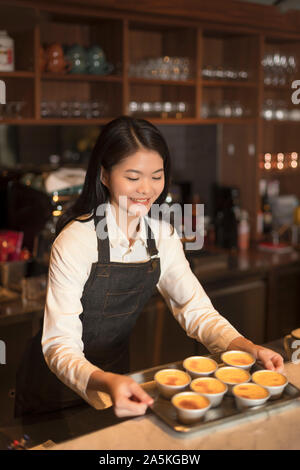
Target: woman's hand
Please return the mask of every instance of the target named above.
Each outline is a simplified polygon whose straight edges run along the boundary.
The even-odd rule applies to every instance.
[[[282,356],[274,351],[270,349],[261,346],[255,345],[254,345],[256,349],[254,352],[254,354],[257,360],[261,361],[266,369],[273,370],[279,372],[283,372],[284,366],[284,362]]]
[[[113,403],[114,411],[116,416],[120,417],[143,415],[146,411],[148,406],[152,405],[153,399],[144,391],[140,385],[131,378],[123,375],[100,371],[94,372],[91,376],[89,382],[88,387],[92,389],[106,392],[110,395]]]
[[[228,346],[227,350],[235,350],[233,349],[242,350],[248,352],[254,356],[258,361],[262,362],[263,366],[267,369],[272,370],[279,372],[283,372],[284,366],[284,362],[282,356],[278,353],[268,348],[261,346],[255,344],[243,337],[238,337],[233,340]]]

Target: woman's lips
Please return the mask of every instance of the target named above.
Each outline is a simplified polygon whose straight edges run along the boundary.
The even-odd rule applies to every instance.
[[[131,201],[135,204],[137,204],[148,205],[151,199],[152,198],[144,198],[136,199],[130,198]]]

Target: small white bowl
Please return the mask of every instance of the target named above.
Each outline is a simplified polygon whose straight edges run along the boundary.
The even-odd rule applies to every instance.
[[[156,383],[158,389],[161,395],[166,398],[169,399],[174,395],[187,389],[191,381],[191,378],[188,373],[178,369],[162,369],[155,374],[154,379]],[[178,385],[168,383],[163,383],[162,378],[163,376],[167,376],[171,378],[176,376],[176,375],[186,380],[185,381],[184,384]]]
[[[255,383],[264,387],[269,391],[270,395],[270,400],[273,400],[279,398],[282,394],[284,390],[288,383],[288,381],[286,377],[282,374],[278,372],[269,370],[265,369],[267,370],[261,370],[257,371],[252,374],[252,381]],[[260,380],[259,376],[262,376],[262,374],[267,374],[271,377],[276,377],[277,374],[279,376],[286,381],[282,384],[278,385],[270,385],[266,384],[264,380]]]
[[[220,405],[222,401],[225,394],[227,393],[228,389],[227,385],[223,382],[216,378],[212,377],[201,377],[191,381],[190,388],[195,392],[201,394],[208,398],[209,398],[212,407],[216,407]],[[222,385],[223,391],[215,393],[211,392],[206,392],[202,390],[197,389],[197,384],[201,384],[201,382],[203,383],[220,384]]]
[[[247,383],[243,383],[235,385],[232,390],[232,393],[235,398],[236,404],[239,409],[251,407],[261,405],[265,403],[270,397],[270,393],[269,392],[266,388],[254,383],[248,382]],[[247,387],[248,391],[250,389],[255,389],[259,388],[259,389],[263,394],[264,396],[260,398],[248,398],[250,397],[242,396],[238,395],[238,390],[242,387]]]
[[[223,353],[222,352],[221,358],[222,362],[228,366],[230,366],[248,370],[255,364],[256,360],[250,353],[244,351],[238,350],[230,350]],[[251,362],[245,363],[243,363],[244,361],[237,359],[240,358],[244,357],[245,362],[247,359]],[[231,356],[231,361],[230,359]]]
[[[184,368],[189,374],[192,378],[196,378],[211,375],[217,370],[218,366],[217,362],[210,358],[203,356],[190,356],[183,361],[183,366]],[[196,368],[191,367],[191,363],[189,366],[187,362],[197,361],[198,359],[201,364],[202,361],[204,366],[202,371],[200,370],[196,370]],[[206,366],[205,368],[205,364],[208,365],[208,364],[211,366],[208,371]]]
[[[198,393],[189,391],[190,392],[185,392],[179,393],[173,396],[171,400],[172,404],[176,408],[177,416],[179,421],[185,424],[192,424],[201,421],[204,417],[205,413],[210,409],[211,405],[209,398],[205,397],[205,396]],[[182,398],[186,400],[189,398],[196,400],[200,400],[200,396],[203,403],[204,401],[205,406],[200,408],[186,408],[179,405],[178,401]]]
[[[239,368],[231,366],[223,366],[225,367],[220,367],[214,374],[215,378],[219,379],[222,382],[227,385],[228,389],[227,393],[229,394],[227,395],[232,395],[232,390],[234,386],[240,383],[243,383],[250,382],[251,378],[251,377],[250,373],[246,370]],[[226,380],[227,379],[221,377],[223,369],[224,370],[228,371],[232,371],[232,373],[236,375],[236,374],[241,375],[241,377],[240,382],[236,381],[232,381]]]

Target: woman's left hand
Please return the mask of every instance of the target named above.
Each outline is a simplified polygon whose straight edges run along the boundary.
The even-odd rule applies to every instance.
[[[268,348],[258,345],[257,345],[243,337],[238,337],[233,340],[229,345],[227,350],[234,350],[232,349],[242,350],[248,352],[254,356],[257,360],[261,362],[266,369],[273,370],[279,372],[283,372],[284,367],[284,363],[283,358],[280,354]]]
[[[279,372],[283,372],[284,364],[284,362],[282,356],[278,353],[270,349],[261,346],[255,345],[254,346],[254,354],[257,360],[262,362],[262,363],[266,369],[273,370]]]

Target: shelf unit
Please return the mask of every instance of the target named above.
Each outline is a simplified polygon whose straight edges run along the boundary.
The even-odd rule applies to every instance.
[[[8,101],[26,101],[21,118],[2,118],[0,123],[18,125],[102,125],[118,115],[129,113],[130,103],[185,103],[187,112],[135,113],[157,124],[196,125],[218,125],[220,138],[220,155],[219,180],[220,184],[240,186],[241,192],[241,204],[249,213],[252,227],[256,226],[256,216],[260,203],[258,191],[260,177],[265,177],[265,173],[259,169],[259,158],[263,152],[298,151],[298,121],[267,121],[261,117],[263,104],[268,99],[289,101],[291,94],[291,81],[274,86],[265,84],[262,62],[266,54],[294,55],[300,65],[300,35],[293,33],[269,33],[260,27],[248,27],[235,24],[208,23],[191,15],[189,19],[172,16],[115,10],[109,11],[101,7],[89,6],[85,9],[73,6],[64,6],[44,3],[42,7],[31,6],[13,5],[7,0],[0,5],[0,29],[6,29],[15,42],[16,72],[0,72],[0,78],[6,81]],[[40,70],[40,47],[59,42],[67,47],[75,43],[86,48],[95,44],[101,45],[109,62],[114,65],[114,71],[109,75],[71,74],[56,74]],[[189,75],[184,79],[175,80],[159,78],[155,72],[153,78],[132,75],[130,65],[146,60],[161,57],[185,57],[189,59]],[[96,118],[76,117],[42,117],[41,106],[43,102],[69,102],[75,101],[98,101],[106,103],[102,115]],[[204,106],[212,105],[218,110],[224,105],[238,102],[244,111],[242,115],[203,115]],[[227,69],[246,72],[247,79],[229,80],[203,77],[204,68],[221,72]],[[283,172],[279,175],[287,188],[286,180],[293,180],[292,189],[300,197],[297,181],[292,172]],[[252,236],[256,235],[254,227]]]
[[[292,103],[292,93],[296,90],[292,88],[293,81],[296,80],[299,72],[300,58],[300,39],[299,35],[289,34],[267,34],[264,36],[263,51],[264,57],[269,56],[269,66],[264,69],[264,75],[262,78],[262,103],[261,108],[271,112],[272,119],[265,119],[260,116],[259,125],[261,134],[259,159],[261,160],[266,153],[272,153],[272,160],[277,154],[282,153],[286,156],[296,151],[300,156],[299,142],[300,108]],[[279,180],[280,194],[294,194],[300,199],[299,176],[300,176],[299,167],[291,168],[285,164],[285,168],[281,170],[277,169],[266,170],[260,167],[258,174],[258,179],[275,180]],[[287,67],[290,57],[294,57],[298,68]],[[283,77],[285,83],[278,83],[275,85],[271,83],[264,83],[264,78],[270,81],[275,80],[279,81]],[[270,67],[270,58],[273,58],[273,62],[280,64]],[[289,113],[297,113],[291,118],[289,118]]]
[[[16,57],[24,57],[16,62],[16,71],[7,73],[1,72],[0,76],[7,81],[8,99],[27,101],[22,119],[16,119],[15,124],[21,125],[30,123],[41,124],[49,123],[61,125],[76,122],[81,123],[80,119],[64,119],[60,117],[42,118],[41,113],[41,102],[46,101],[56,101],[105,99],[110,106],[100,119],[90,119],[86,122],[101,124],[117,114],[129,114],[129,105],[130,101],[145,102],[186,102],[186,112],[176,115],[163,112],[159,115],[150,113],[144,116],[160,123],[206,124],[235,123],[248,123],[259,114],[254,97],[257,93],[259,64],[257,54],[258,33],[236,28],[233,33],[226,25],[223,31],[214,27],[204,29],[200,23],[191,20],[165,19],[149,17],[126,14],[102,14],[101,9],[95,9],[92,16],[88,13],[84,17],[70,7],[67,14],[62,13],[53,6],[48,8],[18,7],[16,26],[12,21],[8,27],[5,21],[14,14],[15,8],[8,4],[0,7],[5,13],[0,20],[0,27],[8,29],[15,41]],[[94,44],[101,44],[109,62],[115,66],[115,73],[107,75],[76,74],[41,72],[39,63],[40,47],[49,45],[57,42],[67,47],[75,43],[87,48]],[[190,73],[187,78],[178,80],[130,76],[129,65],[145,59],[165,57],[188,57],[190,64]],[[201,113],[201,106],[206,98],[214,101],[218,108],[223,101],[237,100],[251,104],[251,113],[239,118],[233,117],[211,116],[205,119]],[[209,63],[216,67],[228,66],[246,70],[249,75],[248,80],[204,80],[202,76],[202,66]],[[29,25],[24,33],[19,23],[30,17]],[[9,124],[15,120],[9,118]],[[14,92],[17,87],[20,93]],[[5,118],[2,123],[8,122]]]

